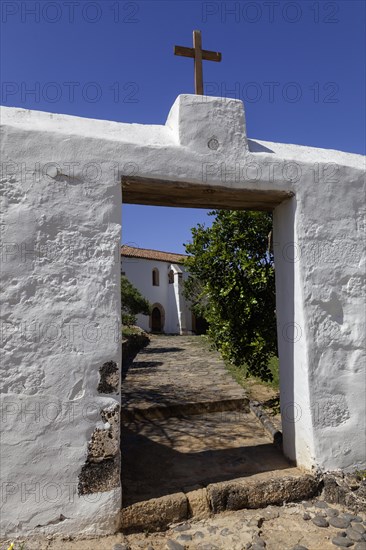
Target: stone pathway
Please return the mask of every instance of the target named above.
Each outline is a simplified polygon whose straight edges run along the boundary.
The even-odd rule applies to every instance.
[[[238,494],[233,510],[242,506],[253,492],[248,481],[273,487],[272,493],[267,491],[256,505],[263,506],[269,503],[279,503],[293,492],[305,498],[314,494],[314,480],[298,469],[291,467],[257,418],[249,409],[249,401],[244,389],[232,379],[218,353],[209,350],[200,337],[153,336],[150,345],[137,355],[123,384],[122,404],[122,489],[123,499],[122,522],[125,529],[162,528],[174,521],[195,517],[208,517],[212,511],[222,511],[230,500],[230,494]]]
[[[290,466],[257,419],[252,413],[230,412],[225,412],[157,420],[136,421],[122,427],[123,474],[122,478],[124,507],[134,503],[178,492],[188,493],[192,488],[205,487],[211,484],[261,473],[268,472],[269,476],[275,471],[287,474],[300,475],[300,471]]]
[[[151,335],[151,343],[139,353],[128,372],[122,386],[122,392],[123,414],[128,418],[139,416],[144,418],[169,417],[178,413],[187,414],[218,410],[248,410],[248,398],[244,389],[234,381],[227,371],[219,354],[208,349],[207,345],[203,345],[202,338],[195,336],[157,336]]]

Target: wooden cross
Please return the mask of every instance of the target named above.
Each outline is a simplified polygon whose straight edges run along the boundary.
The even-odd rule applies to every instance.
[[[202,46],[201,31],[195,30],[193,33],[193,48],[191,48],[180,46],[175,46],[174,53],[175,55],[194,58],[195,92],[198,95],[203,95],[203,75],[202,60],[220,62],[222,58],[221,53],[206,50],[202,50]]]

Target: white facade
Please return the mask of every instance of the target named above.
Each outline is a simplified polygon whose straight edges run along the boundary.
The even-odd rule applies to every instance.
[[[246,139],[243,102],[212,97],[179,95],[164,126],[126,124],[10,108],[2,108],[1,190],[2,194],[2,321],[1,530],[4,535],[46,532],[76,534],[114,531],[119,525],[121,498],[118,470],[118,428],[113,435],[105,414],[112,410],[117,420],[120,398],[118,384],[100,383],[102,375],[120,366],[120,287],[121,179],[125,179],[124,196],[132,203],[206,207],[273,208],[281,398],[285,454],[302,466],[319,470],[365,468],[365,222],[365,157],[341,152]],[[97,439],[108,435],[108,444],[98,450]],[[131,165],[139,169],[130,179]]]
[[[186,334],[192,332],[192,314],[183,294],[183,282],[188,276],[183,265],[159,259],[137,257],[139,249],[135,250],[136,256],[124,255],[122,246],[122,272],[150,303],[153,310],[157,308],[160,312],[160,328],[153,325],[153,314],[149,317],[145,315],[137,315],[137,325],[147,332],[162,332],[168,334]],[[161,258],[170,254],[158,251],[155,258]],[[148,251],[152,257],[155,251]]]

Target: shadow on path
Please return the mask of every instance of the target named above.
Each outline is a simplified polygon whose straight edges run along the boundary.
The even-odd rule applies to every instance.
[[[223,448],[209,448],[198,452],[178,451],[168,444],[162,444],[138,432],[138,425],[133,428],[124,426],[122,432],[122,481],[123,507],[142,501],[182,491],[205,486],[212,483],[248,476],[262,472],[288,469],[289,465],[280,452],[270,443],[250,444],[250,437],[247,446]],[[188,439],[192,438],[191,434],[186,434]]]

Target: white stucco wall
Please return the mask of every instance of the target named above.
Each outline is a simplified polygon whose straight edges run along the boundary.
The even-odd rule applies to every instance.
[[[101,176],[98,182],[92,182],[84,173],[88,139],[76,147],[70,135],[60,140],[56,125],[55,131],[40,127],[27,128],[10,122],[8,115],[19,122],[30,113],[8,109],[1,115],[11,124],[4,123],[2,139],[2,211],[1,285],[2,289],[1,316],[2,341],[1,364],[2,393],[1,414],[1,533],[26,532],[39,526],[38,530],[66,532],[108,532],[118,524],[118,511],[121,499],[119,487],[95,494],[78,496],[78,477],[87,457],[87,445],[95,428],[103,426],[100,410],[119,403],[119,395],[102,395],[98,393],[99,369],[106,361],[120,362],[119,246],[121,231],[121,192],[119,184],[112,178]],[[72,179],[64,173],[57,174],[53,164],[49,168],[49,176],[37,171],[37,164],[73,162],[80,161]],[[109,156],[104,149],[92,161],[108,174],[112,168],[105,159]]]
[[[159,180],[190,183],[189,201],[201,189],[239,190],[242,196],[255,192],[290,192],[295,195],[276,209],[274,219],[278,326],[281,373],[281,405],[284,417],[284,441],[286,453],[303,466],[323,469],[365,467],[365,253],[364,158],[358,155],[299,146],[246,140],[243,105],[240,101],[196,96],[179,96],[164,127],[126,124],[7,108],[2,109],[2,266],[3,301],[2,306],[2,462],[1,529],[3,533],[30,533],[34,528],[55,532],[112,532],[118,521],[120,498],[119,488],[82,496],[77,495],[78,478],[87,458],[87,448],[93,432],[100,425],[100,410],[118,403],[118,396],[98,394],[99,366],[111,360],[119,364],[120,348],[115,329],[119,335],[120,217],[120,180],[126,173]],[[48,404],[61,402],[55,419]],[[70,420],[70,406],[75,411]]]
[[[168,334],[180,334],[181,330],[180,316],[178,308],[179,300],[177,289],[177,276],[174,277],[174,284],[169,284],[168,275],[170,270],[175,269],[172,263],[164,261],[126,256],[122,256],[122,270],[126,276],[132,283],[152,305],[158,303],[164,308],[165,314],[165,321],[163,331]],[[144,315],[137,315],[137,324],[145,331],[150,332],[149,317]],[[155,267],[159,270],[159,286],[153,286],[152,281],[152,271]],[[187,321],[186,330],[191,331],[192,327],[191,317],[188,316]],[[188,308],[186,301],[182,298],[183,312],[183,316],[186,317],[186,308]],[[179,269],[183,270],[182,265]]]

